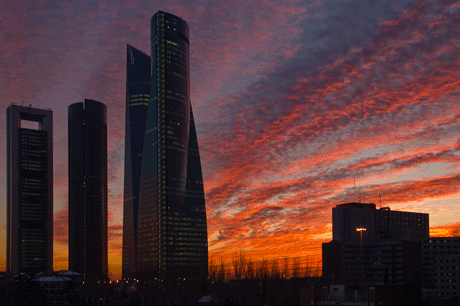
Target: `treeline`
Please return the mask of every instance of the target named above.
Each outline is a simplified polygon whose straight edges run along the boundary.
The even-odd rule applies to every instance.
[[[312,260],[309,256],[277,259],[266,259],[256,260],[246,257],[241,251],[239,254],[235,254],[230,261],[224,261],[221,257],[218,262],[211,258],[209,262],[209,279],[213,281],[227,281],[237,279],[287,279],[294,278],[317,277],[321,276],[321,262]]]

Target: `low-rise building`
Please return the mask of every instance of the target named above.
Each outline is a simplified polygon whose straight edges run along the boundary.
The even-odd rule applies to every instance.
[[[460,287],[458,257],[460,253],[460,237],[432,237],[428,239],[424,239],[421,241],[422,251],[422,274],[423,282],[422,286],[424,296],[451,296],[460,295]]]
[[[423,296],[433,296],[448,297],[460,295],[460,237],[429,237],[429,214],[393,211],[388,208],[376,209],[375,204],[348,203],[335,206],[333,210],[333,240],[322,245],[323,269],[323,280],[330,284],[344,284],[351,288],[385,285],[411,285],[421,286]]]
[[[353,203],[339,204],[332,209],[332,214],[333,240],[345,243],[361,243],[361,241],[365,244],[379,241],[396,240],[416,240],[425,238],[429,238],[429,215],[425,213],[410,212],[404,211],[394,211],[387,207],[377,209],[375,204]],[[356,229],[361,228],[366,230],[361,232]]]
[[[333,241],[323,244],[323,276],[329,283],[344,284],[351,286],[371,286],[388,284],[395,285],[422,285],[421,252],[420,241],[412,241],[400,240],[396,241],[376,242],[363,245],[350,243],[344,243]]]

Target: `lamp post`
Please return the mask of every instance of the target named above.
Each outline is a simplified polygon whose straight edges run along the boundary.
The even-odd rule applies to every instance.
[[[360,232],[361,244],[361,252],[362,250],[362,235],[363,231],[366,231],[366,228],[356,228],[356,231]]]
[[[364,278],[363,260],[363,243],[362,241],[363,231],[366,231],[366,228],[360,227],[355,229],[357,230],[356,231],[360,232],[360,248],[361,254],[360,258],[361,262],[361,270],[363,279],[363,283],[365,283]]]

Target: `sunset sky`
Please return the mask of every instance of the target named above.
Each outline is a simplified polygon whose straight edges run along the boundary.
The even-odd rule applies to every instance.
[[[0,103],[3,113],[0,117],[0,211],[0,271],[5,269],[6,231],[6,109],[11,103],[54,110],[54,269],[67,269],[67,106],[86,98],[101,101],[108,106],[109,228],[109,260],[111,277],[118,277],[121,271],[123,196],[126,59],[126,43],[150,54],[150,17],[160,9],[186,19],[190,27],[191,57],[191,96],[202,161],[207,208],[209,253],[214,260],[227,259],[241,251],[249,258],[321,257],[321,243],[331,239],[331,208],[338,204],[353,201],[380,203],[393,209],[430,213],[431,235],[460,235],[460,1],[353,0],[319,1],[286,0],[282,1],[203,0],[199,1],[111,1],[106,4],[90,1],[0,1]]]

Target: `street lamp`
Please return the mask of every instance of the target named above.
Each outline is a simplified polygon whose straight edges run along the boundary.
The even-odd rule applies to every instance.
[[[361,244],[361,253],[362,251],[362,237],[363,231],[366,231],[366,228],[356,228],[356,231],[360,232]]]
[[[366,231],[366,228],[360,227],[355,229],[357,230],[355,231],[360,232],[361,251],[361,257],[360,255],[361,265],[361,270],[363,278],[364,278],[363,263],[363,246],[362,239],[363,231]],[[364,282],[364,279],[363,280]]]

